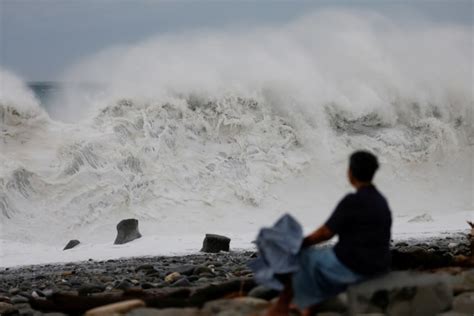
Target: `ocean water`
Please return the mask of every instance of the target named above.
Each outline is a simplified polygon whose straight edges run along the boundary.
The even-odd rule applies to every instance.
[[[346,180],[347,158],[353,150],[366,149],[378,155],[382,166],[374,181],[389,200],[395,217],[394,236],[443,233],[465,229],[465,220],[474,220],[473,151],[474,147],[472,77],[468,66],[472,64],[472,30],[449,26],[418,25],[410,27],[397,25],[383,17],[359,12],[330,11],[311,15],[278,29],[263,28],[252,33],[239,31],[205,32],[162,36],[129,46],[109,49],[89,57],[66,72],[59,83],[41,82],[26,84],[12,73],[1,70],[0,122],[0,246],[2,265],[197,251],[205,233],[220,233],[232,236],[234,247],[248,248],[261,226],[272,224],[282,213],[290,212],[303,223],[307,231],[315,228],[325,220],[339,200],[351,189]],[[144,239],[122,246],[113,246],[116,223],[122,218],[138,218]],[[70,252],[60,252],[67,240],[81,239],[82,245]]]
[[[54,82],[50,82],[46,81],[44,82],[32,82],[26,83],[27,87],[34,93],[34,96],[38,101],[41,107],[47,109],[51,103],[61,92],[61,87],[60,83]]]

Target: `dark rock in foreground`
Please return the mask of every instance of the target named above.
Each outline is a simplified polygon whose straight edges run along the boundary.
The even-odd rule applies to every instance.
[[[142,236],[139,231],[138,228],[138,220],[136,219],[126,219],[121,221],[120,221],[117,226],[117,236],[115,240],[114,244],[124,244],[139,238]]]
[[[259,285],[251,290],[248,294],[249,297],[258,298],[267,300],[271,300],[279,295],[279,291],[267,288],[261,285]]]
[[[231,239],[227,237],[219,235],[211,234],[206,234],[205,238],[203,242],[203,246],[201,250],[201,252],[212,253],[217,253],[220,251],[229,251]]]
[[[70,240],[67,244],[63,250],[67,250],[75,247],[80,244],[80,241],[78,240]]]
[[[368,313],[380,313],[386,315],[436,315],[449,310],[452,305],[453,299],[453,294],[451,287],[454,280],[446,274],[419,273],[402,271],[404,272],[393,272],[387,275],[364,282],[356,285],[350,286],[348,290],[350,314],[352,315]]]

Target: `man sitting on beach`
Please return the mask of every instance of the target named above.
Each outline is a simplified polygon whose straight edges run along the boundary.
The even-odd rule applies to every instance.
[[[346,195],[339,203],[327,222],[304,239],[300,259],[301,268],[292,275],[283,276],[285,287],[276,303],[268,312],[267,316],[288,315],[291,301],[300,309],[304,311],[304,315],[311,315],[320,303],[344,291],[348,285],[360,282],[371,277],[385,273],[390,269],[390,254],[389,247],[392,221],[391,214],[387,201],[371,182],[379,166],[377,159],[373,154],[365,151],[357,151],[350,156],[348,179],[357,192]],[[340,238],[334,247],[318,249],[309,247],[331,239],[335,234]]]

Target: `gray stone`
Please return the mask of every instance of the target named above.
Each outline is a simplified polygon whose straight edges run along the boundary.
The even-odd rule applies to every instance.
[[[24,297],[25,296],[21,296],[17,295],[19,296],[15,296],[11,298],[11,303],[16,304],[27,303],[29,302],[28,298]]]
[[[348,289],[349,303],[349,309],[351,314],[364,313],[386,313],[393,316],[404,315],[430,316],[448,310],[452,302],[452,291],[449,285],[449,277],[445,275],[426,274],[407,272],[393,272],[385,276],[364,282],[358,285],[352,286]]]
[[[64,248],[63,250],[67,250],[75,247],[80,244],[80,241],[78,240],[70,240]]]
[[[257,298],[266,300],[270,300],[278,296],[279,292],[275,290],[267,288],[263,286],[255,286],[248,294],[249,297]]]
[[[453,300],[452,291],[446,284],[442,283],[437,283],[437,284],[422,286],[417,288],[417,291],[411,303],[412,305],[412,314],[422,316],[428,316],[432,315],[448,310],[451,305]]]
[[[141,300],[137,299],[132,299],[123,301],[97,307],[87,311],[84,315],[87,316],[96,316],[117,315],[124,314],[137,308],[145,307],[145,302]]]
[[[21,290],[20,289],[15,287],[16,288],[12,288],[9,290],[9,294],[14,295],[18,294]]]
[[[184,265],[180,266],[177,266],[169,270],[172,270],[169,272],[177,272],[181,274],[181,275],[185,275],[187,276],[192,275],[196,267],[195,265]]]
[[[160,272],[156,271],[154,271],[154,272],[150,270],[145,273],[147,277],[151,278],[155,278],[160,279],[162,278],[162,274]]]
[[[193,274],[198,275],[200,275],[204,273],[213,274],[213,272],[211,268],[204,266],[198,266],[194,268]]]
[[[133,310],[126,314],[128,316],[205,316],[196,308],[167,308],[163,309],[147,308],[138,308]]]
[[[227,237],[219,235],[211,234],[206,234],[201,251],[203,252],[210,253],[217,253],[221,251],[225,251],[228,252],[230,248],[230,243],[231,239]]]
[[[4,302],[0,302],[0,315],[7,315],[16,311],[16,308],[11,304]]]
[[[141,284],[141,288],[144,289],[149,289],[158,287],[158,284],[147,282],[145,282]]]
[[[33,316],[35,312],[28,303],[21,303],[19,304],[15,304],[15,308],[17,308],[17,311],[18,315],[25,316]]]
[[[35,312],[36,313],[33,309],[29,308],[23,308],[25,309],[20,309],[18,310],[18,314],[21,316],[35,316]]]
[[[106,287],[104,285],[100,284],[85,284],[81,286],[80,286],[78,290],[78,294],[82,296],[83,296],[95,293],[100,293],[104,291]]]
[[[319,305],[318,310],[321,312],[339,312],[341,313],[346,311],[347,309],[347,302],[341,298],[342,294],[335,297],[330,298],[323,302]]]
[[[456,312],[467,313],[473,313],[474,315],[474,292],[467,292],[459,295],[454,298],[453,303],[453,308],[452,310]]]
[[[0,302],[3,302],[10,303],[10,297],[2,295],[0,295]]]
[[[136,272],[143,271],[147,272],[150,271],[156,272],[156,271],[153,265],[151,264],[145,264],[138,266],[135,270]]]
[[[117,236],[114,242],[114,244],[124,244],[139,238],[141,237],[141,235],[138,229],[138,220],[136,219],[127,219],[120,221],[117,225]]]
[[[474,291],[474,269],[464,271],[457,276],[456,277],[453,282],[453,288],[459,292],[463,292]]]
[[[121,280],[123,281],[118,282],[115,287],[117,289],[126,290],[132,287],[133,285],[130,281],[126,280]]]
[[[214,277],[216,275],[213,273],[202,273],[198,276],[201,278],[207,278],[209,279]]]
[[[204,305],[202,312],[212,315],[221,316],[245,316],[259,313],[270,306],[270,303],[264,300],[255,298],[247,297],[239,297],[241,298],[229,299],[222,299],[209,302]]]
[[[164,281],[168,283],[172,283],[179,279],[180,279],[184,277],[178,272],[174,272],[169,274],[164,278]]]

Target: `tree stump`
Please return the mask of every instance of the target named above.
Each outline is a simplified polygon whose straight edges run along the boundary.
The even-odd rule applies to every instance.
[[[127,219],[120,221],[117,226],[117,236],[115,240],[114,244],[124,244],[141,237],[141,235],[138,229],[138,220],[136,219]]]
[[[217,253],[220,251],[229,251],[229,248],[231,239],[227,237],[219,235],[211,234],[206,234],[201,251],[201,252],[212,253]]]

